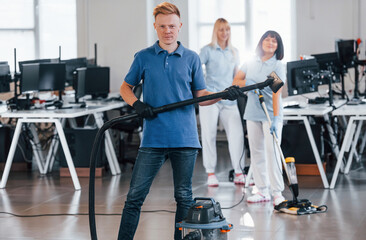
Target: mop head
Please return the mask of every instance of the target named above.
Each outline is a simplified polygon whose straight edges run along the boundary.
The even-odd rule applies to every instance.
[[[274,207],[274,209],[278,212],[282,213],[286,213],[296,215],[301,215],[319,213],[323,213],[327,211],[327,206],[325,205],[318,206],[312,205],[312,204],[309,200],[305,199],[299,199],[301,200],[294,201],[290,201],[286,200],[279,204]]]

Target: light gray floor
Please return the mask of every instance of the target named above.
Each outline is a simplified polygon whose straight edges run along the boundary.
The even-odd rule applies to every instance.
[[[348,176],[341,175],[334,190],[324,190],[319,176],[299,176],[300,197],[309,199],[316,205],[326,204],[330,210],[326,213],[302,216],[274,213],[272,203],[249,204],[244,201],[234,208],[229,210],[223,210],[223,214],[230,223],[234,224],[234,228],[228,235],[228,239],[237,240],[262,239],[366,239],[366,168],[354,169]],[[70,178],[59,178],[57,173],[41,178],[36,170],[30,173],[21,173],[11,172],[6,189],[0,190],[0,210],[17,214],[88,213],[88,178],[80,178],[82,190],[75,192]],[[90,239],[88,216],[59,216],[28,218],[21,218],[0,214],[0,239],[45,239],[49,240],[58,239]],[[239,202],[245,192],[245,198],[251,194],[253,188],[245,189],[228,182],[228,173],[231,168],[226,143],[219,142],[219,161],[217,176],[221,182],[219,188],[207,188],[206,183],[206,175],[202,166],[201,155],[197,161],[193,181],[194,197],[212,197],[221,204],[223,208],[231,206]],[[96,213],[121,213],[128,188],[131,174],[130,165],[121,176],[108,176],[96,179]],[[174,214],[168,213],[142,213],[135,239],[142,240],[157,240],[172,239],[173,231]],[[170,164],[165,164],[156,178],[142,210],[175,210],[175,203],[173,199],[172,177]],[[120,216],[97,216],[97,230],[99,238],[103,240],[116,239],[120,221]],[[284,193],[286,198],[292,198],[287,187]]]

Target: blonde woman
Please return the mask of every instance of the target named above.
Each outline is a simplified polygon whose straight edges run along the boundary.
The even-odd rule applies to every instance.
[[[242,124],[236,101],[224,100],[209,106],[199,106],[199,112],[202,141],[203,164],[208,175],[207,183],[209,187],[216,187],[220,184],[215,174],[215,169],[217,162],[217,157],[216,140],[218,120],[220,119],[227,135],[229,151],[232,165],[235,171],[235,176],[234,180],[235,184],[244,184],[245,179],[241,169],[244,165],[244,140]],[[233,79],[238,69],[239,58],[237,49],[232,46],[231,41],[231,30],[228,21],[222,18],[220,18],[215,21],[211,43],[202,48],[200,54],[201,63],[205,65],[206,72],[205,77],[206,85],[208,91],[216,92],[221,91],[232,85]]]

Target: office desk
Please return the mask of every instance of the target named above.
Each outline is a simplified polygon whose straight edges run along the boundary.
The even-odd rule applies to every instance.
[[[361,128],[364,120],[366,120],[366,105],[362,104],[358,105],[346,105],[332,112],[332,116],[348,116],[349,118],[344,138],[341,147],[340,152],[337,158],[337,162],[331,182],[330,188],[333,189],[335,185],[341,166],[344,155],[344,153],[349,151],[351,148],[346,165],[344,172],[346,174],[348,174],[353,158],[353,156],[356,152],[356,147],[358,140],[360,136]],[[363,148],[365,143],[363,141],[362,148]]]
[[[326,126],[330,135],[330,138],[333,146],[335,146],[333,150],[338,157],[339,149],[337,145],[336,140],[333,133],[333,129],[329,123],[329,118],[328,114],[329,114],[333,111],[333,107],[329,106],[329,102],[327,102],[323,104],[301,104],[302,108],[284,108],[284,120],[294,120],[303,121],[314,155],[320,174],[324,187],[325,188],[329,188],[329,183],[326,176],[321,160],[319,152],[316,145],[312,131],[310,126],[309,119],[310,116],[322,116],[326,122]],[[335,100],[334,105],[336,108],[342,106],[347,102],[344,100]],[[284,101],[291,101],[291,98],[287,99],[284,99]]]
[[[53,110],[42,110],[44,109],[34,110],[6,111],[0,114],[4,118],[16,118],[18,119],[11,145],[9,151],[4,170],[0,185],[0,188],[5,188],[12,163],[17,144],[23,123],[54,123],[56,128],[54,132],[58,134],[60,141],[75,189],[76,190],[80,190],[80,185],[67,143],[63,129],[63,125],[66,119],[73,119],[80,116],[93,115],[99,129],[103,124],[103,112],[125,106],[126,102],[92,102],[87,102],[88,107],[84,108],[59,109]],[[109,165],[113,175],[120,174],[121,172],[113,146],[110,134],[107,130],[105,133],[105,149]],[[46,174],[52,161],[53,151],[49,151],[45,161],[41,154],[33,148],[34,155],[41,174]],[[34,142],[38,141],[36,130],[33,125],[30,129],[34,138]],[[51,144],[50,149],[57,149],[58,141],[53,141]],[[87,151],[91,151],[92,145],[91,148]]]

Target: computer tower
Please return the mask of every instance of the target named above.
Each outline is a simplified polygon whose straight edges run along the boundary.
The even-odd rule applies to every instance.
[[[28,162],[31,166],[32,158],[33,154],[31,144],[27,138],[25,132],[21,132],[16,149],[13,160],[13,163],[23,163]],[[0,127],[0,162],[1,162],[5,163],[6,162],[9,151],[13,137],[14,132],[15,128],[11,126],[3,125],[1,126]]]
[[[295,157],[295,163],[300,164],[315,164],[316,162],[315,158],[310,142],[306,129],[304,124],[300,123],[288,123],[283,126],[282,135],[281,148],[283,152],[285,158],[288,157]],[[323,147],[322,144],[322,128],[321,124],[311,125],[312,131],[316,145],[320,154]]]
[[[79,168],[82,167],[90,167],[90,157],[93,146],[94,140],[99,129],[93,128],[77,128],[75,129],[69,128],[64,130],[66,138],[73,161],[75,167]],[[98,152],[96,160],[96,167],[102,167],[106,164],[106,160],[104,142],[104,136],[103,140]],[[60,167],[68,167],[62,147],[60,145],[58,153],[60,158]]]

